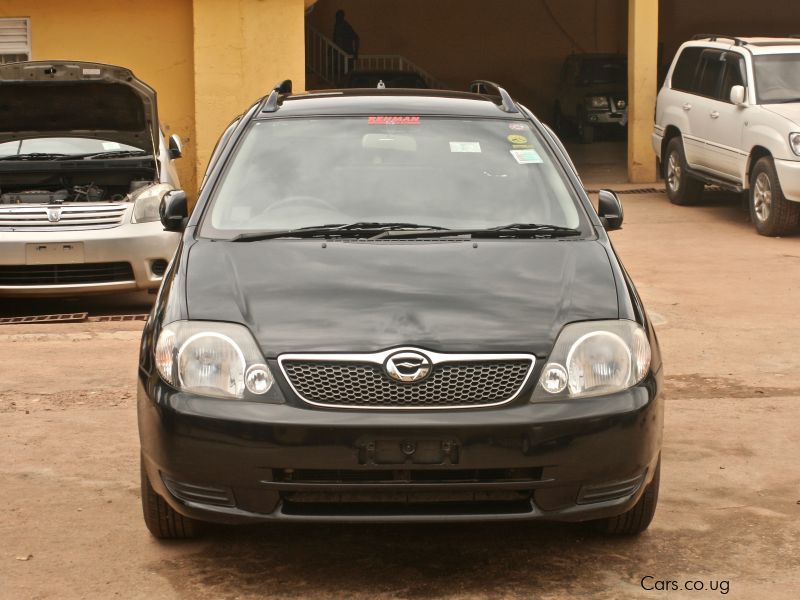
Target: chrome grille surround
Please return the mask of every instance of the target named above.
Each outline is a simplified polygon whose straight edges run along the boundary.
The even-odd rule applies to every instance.
[[[296,395],[304,402],[319,407],[376,410],[447,410],[491,407],[509,403],[517,398],[529,380],[535,364],[535,356],[528,354],[446,354],[408,347],[403,347],[375,353],[355,354],[286,354],[279,356],[278,361],[282,374]],[[421,382],[401,383],[388,378],[384,366],[388,358],[400,352],[415,352],[425,355],[433,366],[431,374]]]
[[[37,231],[102,229],[115,227],[121,224],[130,203],[116,202],[112,203],[51,204],[35,205],[28,204],[20,205],[0,205],[0,231]],[[55,221],[49,220],[48,214],[57,209],[60,217]]]

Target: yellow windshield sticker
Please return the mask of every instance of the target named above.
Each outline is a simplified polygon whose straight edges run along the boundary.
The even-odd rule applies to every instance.
[[[507,139],[511,144],[516,145],[524,145],[528,143],[528,138],[522,135],[512,134],[507,137]]]

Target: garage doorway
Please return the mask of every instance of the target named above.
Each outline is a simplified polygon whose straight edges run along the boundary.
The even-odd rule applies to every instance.
[[[625,121],[627,71],[625,65],[627,46],[628,0],[512,0],[501,3],[470,0],[319,0],[309,11],[306,18],[307,87],[312,90],[343,86],[375,86],[377,79],[356,74],[401,71],[415,74],[404,83],[413,87],[438,87],[466,91],[473,80],[484,79],[499,83],[549,125],[558,127],[588,185],[625,182],[627,151]],[[592,135],[580,137],[586,130],[577,122],[578,106],[583,109],[590,95],[608,99],[617,115],[616,120],[593,127]],[[351,61],[330,47],[339,9],[360,39],[359,58]],[[588,74],[608,75],[616,64],[618,74],[606,85],[581,85]]]

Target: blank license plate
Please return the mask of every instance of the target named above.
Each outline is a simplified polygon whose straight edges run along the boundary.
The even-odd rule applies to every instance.
[[[26,245],[26,264],[30,265],[49,264],[62,264],[85,263],[84,247],[82,242],[63,243],[45,243],[39,244],[35,243]]]

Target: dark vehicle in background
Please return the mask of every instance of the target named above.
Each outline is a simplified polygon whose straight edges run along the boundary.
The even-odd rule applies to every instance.
[[[604,54],[575,54],[568,57],[563,65],[554,110],[554,121],[556,129],[559,133],[576,132],[583,143],[592,143],[595,139],[599,129],[626,127],[628,118],[627,59],[624,55]]]
[[[344,80],[341,85],[342,88],[377,88],[381,81],[386,88],[396,88],[427,89],[430,87],[418,73],[406,71],[353,71]]]
[[[364,89],[291,94],[291,82],[284,82],[230,125],[217,146],[194,212],[187,217],[185,193],[176,190],[163,198],[160,211],[164,228],[183,231],[182,240],[143,332],[138,373],[138,416],[141,447],[141,496],[146,525],[157,538],[194,536],[203,522],[248,523],[269,521],[428,522],[527,520],[588,521],[610,534],[636,534],[647,528],[657,507],[663,422],[662,363],[656,336],[637,293],[605,233],[622,226],[623,210],[615,194],[603,190],[594,209],[562,144],[547,127],[494,83],[475,82],[486,94],[419,90]]]

